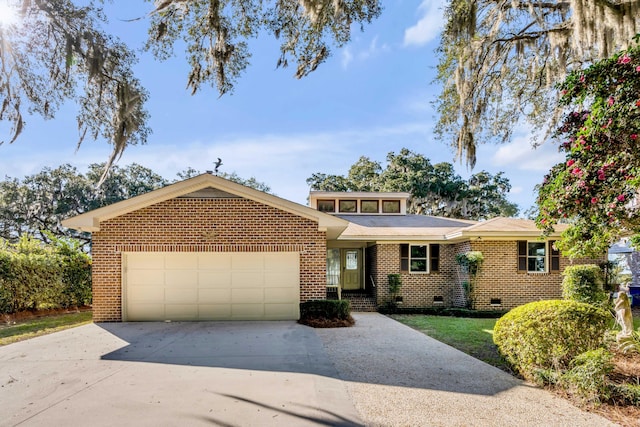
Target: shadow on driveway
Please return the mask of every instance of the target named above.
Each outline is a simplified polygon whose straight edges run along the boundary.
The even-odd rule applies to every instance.
[[[523,383],[499,370],[381,315],[358,314],[356,327],[318,330],[291,322],[196,322],[98,324],[102,328],[130,344],[103,356],[104,360],[112,360],[281,372],[303,373],[373,384],[436,390],[468,394],[495,395]]]

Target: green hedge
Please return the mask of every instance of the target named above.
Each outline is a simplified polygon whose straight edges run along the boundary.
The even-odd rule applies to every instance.
[[[350,302],[347,300],[312,300],[300,304],[301,313],[300,316],[302,320],[311,319],[337,319],[344,320],[349,318],[351,309]]]
[[[580,354],[601,346],[610,316],[605,310],[592,305],[569,300],[552,300],[531,303],[515,308],[497,321],[494,330],[494,341],[503,355],[519,373],[528,379],[534,379],[539,370],[553,369],[559,371],[563,371],[569,368],[571,361]]]
[[[377,310],[381,313],[386,314],[415,314],[426,315],[445,316],[456,317],[479,318],[501,318],[508,310],[479,310],[463,308],[447,307],[399,307],[391,308],[387,306],[382,306]]]
[[[77,245],[70,241],[53,238],[51,243],[47,245],[23,236],[17,243],[10,243],[5,240],[0,240],[0,313],[11,313],[30,310],[64,308],[74,306],[83,306],[91,303],[91,258],[86,254],[82,253]]]
[[[603,289],[604,279],[604,274],[599,266],[592,264],[567,266],[563,273],[564,278],[562,284],[564,299],[591,304],[600,305],[606,302],[608,295]]]

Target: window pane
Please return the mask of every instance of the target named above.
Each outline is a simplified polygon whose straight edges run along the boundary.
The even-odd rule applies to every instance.
[[[426,258],[427,254],[427,247],[425,246],[411,246],[411,258]]]
[[[333,200],[318,200],[318,210],[322,212],[335,212],[335,201]]]
[[[364,213],[378,213],[378,201],[376,200],[364,200],[362,201],[361,202],[361,212]]]
[[[400,201],[383,201],[382,203],[382,207],[383,213],[400,213]]]
[[[412,258],[411,263],[411,271],[414,272],[426,272],[427,270],[427,264],[426,260],[413,260]]]
[[[350,213],[354,213],[357,211],[356,206],[356,201],[354,200],[340,200],[339,203],[339,212]]]
[[[528,245],[528,255],[531,256],[540,256],[544,257],[545,255],[545,248],[546,246],[544,242],[533,242],[535,243],[529,242]]]
[[[544,272],[545,270],[545,258],[543,257],[530,257],[528,260],[528,271],[535,272]]]

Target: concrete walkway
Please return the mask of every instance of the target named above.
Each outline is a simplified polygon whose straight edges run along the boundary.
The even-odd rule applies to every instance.
[[[528,386],[504,373],[381,315],[356,313],[357,326],[344,329],[316,330],[290,322],[253,322],[145,323],[88,325],[0,348],[0,426],[45,426],[89,425],[94,426],[316,426],[320,425],[341,426],[489,426],[510,425],[604,426],[612,424],[599,417],[585,413],[548,393]]]
[[[355,313],[356,326],[352,328],[317,330],[341,377],[346,382],[349,393],[364,423],[369,426],[609,426],[616,425],[601,417],[583,411],[550,393],[527,384],[496,368],[377,313]]]

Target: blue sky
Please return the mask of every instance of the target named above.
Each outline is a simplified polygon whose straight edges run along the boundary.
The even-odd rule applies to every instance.
[[[171,179],[180,171],[190,167],[203,171],[210,169],[218,156],[223,159],[222,171],[255,178],[269,185],[278,196],[305,204],[309,189],[305,181],[312,173],[346,174],[349,167],[361,156],[384,162],[387,153],[406,147],[429,158],[433,162],[453,162],[463,178],[482,169],[494,174],[503,170],[513,185],[509,198],[524,210],[534,203],[533,188],[553,164],[562,160],[555,146],[547,143],[534,151],[530,146],[526,128],[516,132],[511,143],[479,147],[477,165],[473,172],[454,160],[454,151],[445,143],[435,139],[432,132],[436,117],[431,105],[439,90],[434,82],[438,36],[442,23],[442,0],[397,0],[387,3],[380,18],[354,34],[352,42],[345,48],[333,50],[333,56],[308,77],[297,81],[293,76],[294,66],[284,70],[274,68],[279,54],[277,43],[266,36],[251,41],[252,64],[240,79],[233,94],[219,98],[215,89],[206,87],[193,97],[186,89],[187,67],[184,53],[178,48],[174,58],[158,63],[150,53],[142,52],[135,71],[151,95],[147,108],[152,116],[149,124],[153,131],[146,145],[129,147],[118,164],[140,163]],[[0,176],[20,177],[70,162],[83,172],[88,164],[105,161],[111,149],[104,141],[86,140],[76,152],[77,134],[74,105],[65,105],[54,120],[44,121],[37,117],[28,117],[25,131],[13,145],[0,145]],[[146,14],[151,5],[140,0],[107,5],[110,20],[107,29],[135,48],[142,48],[149,21],[123,22]],[[6,126],[0,125],[3,140],[7,138]]]

